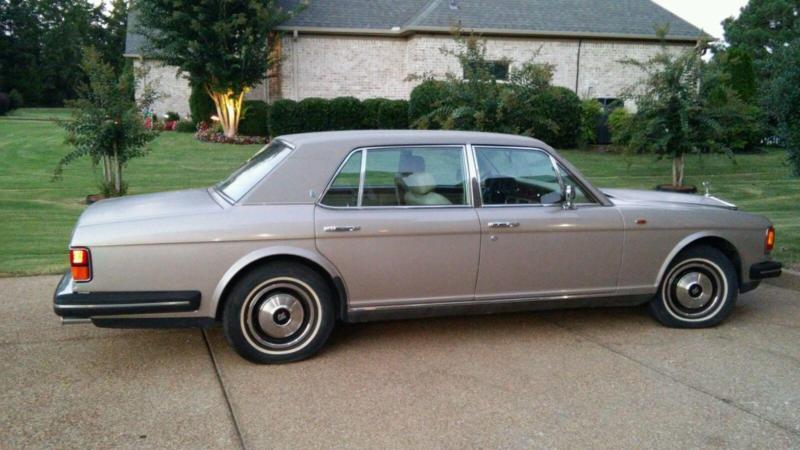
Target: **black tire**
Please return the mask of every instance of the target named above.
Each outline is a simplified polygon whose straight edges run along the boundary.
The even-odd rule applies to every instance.
[[[238,280],[228,296],[223,313],[223,326],[226,339],[239,355],[252,362],[262,364],[271,364],[298,361],[309,357],[318,352],[328,339],[335,323],[335,301],[329,285],[323,277],[314,270],[302,264],[290,262],[277,262],[263,265],[255,268]]]
[[[679,253],[669,266],[661,282],[658,293],[649,304],[649,310],[658,321],[667,326],[677,328],[703,328],[716,326],[727,318],[733,311],[739,292],[738,279],[733,263],[718,249],[708,246],[693,246]]]

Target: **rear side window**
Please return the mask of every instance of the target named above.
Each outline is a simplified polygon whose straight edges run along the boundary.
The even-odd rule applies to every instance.
[[[292,149],[286,144],[277,140],[263,148],[232,174],[225,180],[217,184],[216,188],[234,202],[238,201],[280,163],[288,156]]]
[[[351,155],[331,184],[322,201],[324,205],[342,207],[356,206],[373,207],[444,206],[468,205],[465,155],[463,147],[457,146],[433,147],[406,147],[378,148],[357,151]],[[361,173],[361,166],[366,170]]]

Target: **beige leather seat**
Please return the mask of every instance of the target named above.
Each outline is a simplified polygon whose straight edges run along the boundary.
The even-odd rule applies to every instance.
[[[418,206],[433,205],[447,205],[452,204],[447,198],[435,192],[436,185],[436,181],[433,175],[427,172],[420,172],[403,177],[402,181],[405,186],[404,200],[406,205]]]

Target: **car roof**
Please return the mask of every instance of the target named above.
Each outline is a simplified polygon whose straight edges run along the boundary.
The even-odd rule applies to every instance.
[[[550,149],[544,142],[533,138],[509,134],[476,132],[472,131],[415,130],[354,130],[350,131],[338,131],[309,133],[285,135],[277,138],[298,147],[319,143],[334,144],[346,144],[352,148],[375,146],[416,145],[466,144],[511,145],[544,147]]]

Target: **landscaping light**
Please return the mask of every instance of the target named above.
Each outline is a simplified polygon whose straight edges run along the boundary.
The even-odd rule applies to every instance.
[[[215,115],[213,115],[209,118],[213,121],[219,121],[219,117]]]

